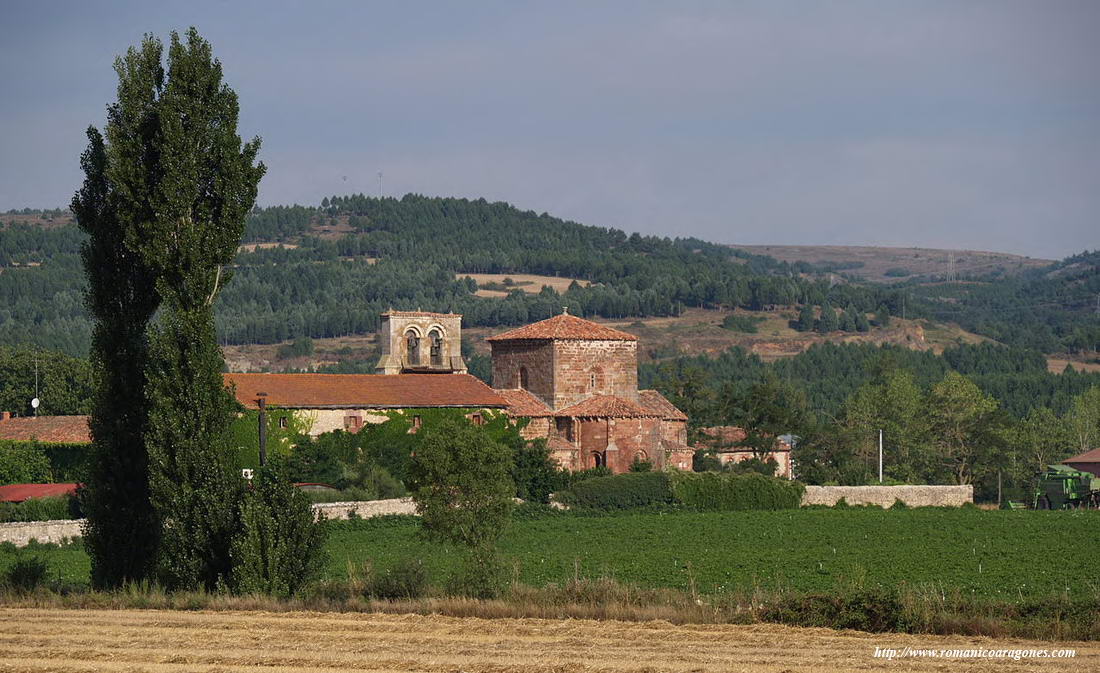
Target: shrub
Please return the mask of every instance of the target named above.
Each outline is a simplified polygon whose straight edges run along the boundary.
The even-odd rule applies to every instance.
[[[674,500],[668,472],[631,472],[623,474],[588,479],[575,484],[569,490],[558,493],[558,500],[576,508],[606,511],[630,509],[657,505],[672,504]]]
[[[32,591],[39,587],[46,579],[48,568],[47,562],[37,556],[19,558],[4,572],[3,579],[4,586],[23,591]]]
[[[481,599],[490,599],[498,597],[502,592],[505,581],[505,566],[495,548],[489,544],[472,548],[448,583],[447,590],[448,594]]]
[[[239,593],[265,593],[284,597],[292,595],[318,576],[323,566],[324,522],[316,522],[308,498],[291,484],[277,467],[268,466],[262,468],[244,497],[241,506],[241,529],[233,540],[230,555],[232,562],[232,585]]]
[[[749,316],[736,314],[732,314],[727,316],[723,319],[722,326],[725,329],[738,332],[754,334],[758,332],[758,327],[759,323],[763,322],[764,318],[756,316]]]
[[[838,629],[853,629],[871,632],[902,631],[904,626],[903,607],[896,592],[885,589],[858,589],[842,594],[811,594],[784,599],[772,606],[765,607],[761,616],[766,621],[806,627],[822,627]]]
[[[59,496],[57,497],[33,498],[20,503],[0,503],[0,522],[24,522],[73,519],[82,518],[78,502],[73,496]]]
[[[893,278],[900,277],[904,277],[912,275],[911,271],[904,267],[893,267],[888,269],[884,271],[884,276]]]
[[[423,597],[427,592],[429,584],[427,571],[421,559],[404,559],[381,573],[372,575],[367,582],[364,591],[367,596],[380,599],[413,599]]]
[[[43,445],[37,442],[13,441],[0,441],[0,484],[43,483],[49,483],[51,479],[50,463]]]
[[[677,502],[697,511],[770,510],[796,508],[800,506],[805,487],[801,483],[766,476],[753,472],[743,474],[706,472],[702,473],[676,473],[672,478],[671,490]]]

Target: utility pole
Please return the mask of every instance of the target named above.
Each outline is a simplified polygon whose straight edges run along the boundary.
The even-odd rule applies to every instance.
[[[381,199],[383,196],[383,172],[379,170],[377,174],[378,180],[379,198]]]
[[[879,452],[878,456],[879,460],[879,473],[878,480],[880,484],[883,482],[883,431],[881,428],[879,431],[879,444],[878,446]]]
[[[266,446],[267,438],[266,415],[266,391],[257,393],[258,398],[259,414],[258,433],[259,431],[259,461],[262,468],[266,463]]]

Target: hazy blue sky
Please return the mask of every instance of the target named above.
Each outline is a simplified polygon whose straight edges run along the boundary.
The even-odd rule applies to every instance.
[[[315,203],[331,193],[377,193],[377,171],[384,171],[384,192],[483,197],[596,225],[667,235],[690,235],[731,243],[908,245],[987,249],[1054,258],[1100,245],[1100,2],[959,2],[537,2],[188,2],[165,8],[151,2],[3,2],[0,7],[0,208],[65,206],[81,180],[78,163],[87,124],[103,125],[105,105],[116,95],[112,60],[148,31],[163,37],[194,24],[212,43],[242,104],[242,136],[263,136],[262,158],[270,169],[261,186],[260,204]]]

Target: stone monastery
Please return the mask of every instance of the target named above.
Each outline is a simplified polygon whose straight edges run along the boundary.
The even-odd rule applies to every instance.
[[[310,423],[312,436],[336,429],[358,431],[364,424],[385,422],[392,411],[425,408],[462,408],[473,423],[481,423],[485,413],[504,412],[513,418],[529,420],[521,432],[529,439],[545,438],[553,456],[564,468],[579,470],[603,465],[618,473],[628,471],[634,461],[650,461],[657,469],[691,469],[694,450],[686,444],[687,416],[655,390],[638,390],[637,337],[566,313],[488,338],[492,356],[492,389],[468,373],[461,355],[461,315],[397,311],[383,313],[380,333],[382,353],[374,375],[306,374],[225,374],[226,382],[234,385],[238,400],[248,408],[258,408],[261,397],[269,406],[292,410]]]

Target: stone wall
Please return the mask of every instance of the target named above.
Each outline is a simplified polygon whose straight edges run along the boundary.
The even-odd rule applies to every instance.
[[[613,395],[637,402],[639,398],[637,372],[637,341],[601,340],[561,340],[553,342],[554,352],[554,375],[552,408],[559,409],[575,404],[593,395]]]
[[[10,542],[19,547],[25,546],[33,539],[43,543],[61,543],[69,539],[82,537],[83,518],[78,520],[55,520],[35,522],[24,522],[4,523],[0,524],[0,542]]]
[[[492,353],[492,387],[496,389],[515,389],[524,388],[548,405],[553,407],[554,370],[553,372],[554,354],[551,341],[522,341],[490,342]],[[520,368],[526,369],[526,385],[521,385]]]
[[[69,539],[81,537],[84,519],[77,520],[58,520],[35,522],[0,523],[0,543],[10,542],[20,547],[25,546],[33,539],[43,543],[60,543]],[[313,511],[318,514],[323,513],[330,520],[346,520],[353,511],[358,517],[365,518],[395,514],[415,514],[415,506],[411,498],[402,498],[385,500],[313,504]]]
[[[908,485],[906,486],[807,486],[801,505],[822,505],[833,506],[842,498],[850,505],[871,504],[889,508],[898,499],[910,507],[931,506],[958,506],[973,502],[973,485],[953,486]]]

